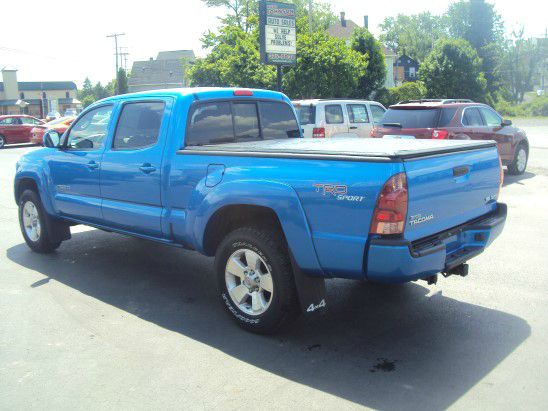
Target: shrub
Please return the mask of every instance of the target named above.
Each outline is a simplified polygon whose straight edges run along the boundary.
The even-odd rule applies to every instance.
[[[521,117],[548,116],[548,96],[542,96],[536,98],[529,102],[523,103],[517,105],[513,105],[509,102],[504,100],[499,101],[495,106],[495,108],[500,114],[504,116],[517,117]]]

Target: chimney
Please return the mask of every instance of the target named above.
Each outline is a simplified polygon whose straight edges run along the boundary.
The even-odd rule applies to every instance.
[[[368,29],[368,15],[365,15],[364,18],[364,28]]]
[[[340,12],[340,16],[341,24],[342,27],[346,27],[345,12]]]

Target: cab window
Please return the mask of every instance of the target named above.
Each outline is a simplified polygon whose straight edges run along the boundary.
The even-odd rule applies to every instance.
[[[229,102],[216,102],[200,104],[194,108],[190,116],[190,122],[188,131],[186,137],[186,145],[205,145],[226,142],[230,142],[234,140],[234,132],[232,120],[231,106]]]
[[[135,150],[155,145],[158,140],[165,106],[164,102],[138,102],[134,103],[124,104],[117,126],[113,142],[113,149],[118,150]]]
[[[272,139],[278,139],[295,138],[300,137],[300,131],[294,114],[289,105],[281,102],[260,102],[260,116],[263,135],[263,139],[267,140]]]
[[[112,112],[113,106],[109,105],[96,108],[91,110],[85,114],[75,122],[69,133],[65,144],[69,149],[80,150],[97,150],[101,148],[107,135],[110,119]]]

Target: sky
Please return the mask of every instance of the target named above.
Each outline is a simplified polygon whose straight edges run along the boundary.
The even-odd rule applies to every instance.
[[[199,0],[157,0],[153,2],[120,0],[76,0],[70,3],[70,8],[57,2],[6,0],[2,7],[2,35],[0,41],[0,68],[7,66],[18,69],[18,81],[53,81],[58,80],[75,81],[79,88],[87,76],[94,82],[106,83],[115,77],[114,39],[105,37],[113,33],[126,33],[118,39],[123,52],[128,52],[127,65],[130,69],[132,60],[145,60],[164,50],[193,49],[198,56],[203,56],[208,52],[202,49],[200,38],[208,29],[215,30],[219,23],[218,16],[226,12],[222,9],[208,8]],[[331,4],[334,12],[344,11],[347,18],[363,25],[363,15],[369,15],[369,27],[375,36],[379,34],[378,26],[385,17],[429,11],[434,14],[442,14],[452,1],[434,0],[424,0],[412,2],[408,0],[375,1],[369,0],[323,0]],[[524,25],[526,36],[543,36],[547,25],[548,4],[538,0],[491,0],[504,20],[507,32]],[[11,19],[7,16],[18,16]]]

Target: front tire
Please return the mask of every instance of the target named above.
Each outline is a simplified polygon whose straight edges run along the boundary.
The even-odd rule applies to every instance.
[[[528,151],[525,144],[521,144],[517,147],[514,159],[508,166],[508,170],[509,174],[514,175],[520,175],[525,172],[528,160]]]
[[[4,136],[2,135],[0,135],[0,149],[4,148],[5,144],[6,144],[6,140]]]
[[[19,219],[21,231],[28,246],[34,251],[40,253],[51,253],[60,246],[61,241],[51,241],[49,232],[50,224],[55,224],[46,220],[48,217],[44,210],[39,196],[35,191],[29,190],[25,190],[20,197],[19,202]]]
[[[292,268],[283,235],[279,230],[250,227],[236,229],[228,234],[217,249],[215,264],[219,292],[224,306],[231,317],[243,328],[249,331],[262,334],[272,334],[292,321],[298,316],[298,303]]]

